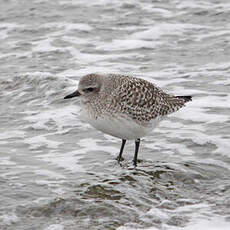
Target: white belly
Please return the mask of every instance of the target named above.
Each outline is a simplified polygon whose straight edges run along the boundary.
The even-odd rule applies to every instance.
[[[122,116],[111,117],[107,115],[101,116],[96,119],[91,117],[87,112],[83,110],[81,115],[83,119],[95,128],[105,133],[118,138],[130,140],[133,139],[137,139],[142,137],[146,135],[156,127],[160,120],[156,119],[152,120],[147,126],[143,126],[137,123],[133,120],[130,118],[126,118]]]

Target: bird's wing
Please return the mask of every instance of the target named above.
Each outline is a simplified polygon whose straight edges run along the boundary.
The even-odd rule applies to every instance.
[[[129,114],[130,117],[135,120],[139,120],[148,122],[152,119],[156,118],[156,117],[165,115],[171,112],[173,112],[167,99],[173,96],[165,93],[159,88],[153,84],[149,82],[142,79],[136,78],[130,78],[124,80],[120,87],[111,92],[111,97],[114,103],[119,103],[121,109],[121,113]]]

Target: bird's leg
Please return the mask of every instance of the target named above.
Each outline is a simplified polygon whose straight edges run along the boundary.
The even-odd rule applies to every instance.
[[[122,142],[119,155],[117,158],[118,162],[118,164],[121,160],[123,151],[126,141],[125,139],[122,139]]]
[[[140,142],[140,139],[136,139],[135,142],[135,153],[133,161],[133,164],[136,168],[137,164],[137,159]]]

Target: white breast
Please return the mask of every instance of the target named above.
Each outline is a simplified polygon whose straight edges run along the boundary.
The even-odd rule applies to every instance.
[[[99,116],[97,119],[90,115],[89,111],[82,109],[82,112],[81,117],[87,122],[95,128],[105,133],[118,138],[130,140],[133,139],[137,139],[142,137],[146,135],[156,127],[159,122],[159,119],[155,119],[153,120],[146,126],[141,125],[136,122],[130,118],[123,115],[110,116],[108,115]]]

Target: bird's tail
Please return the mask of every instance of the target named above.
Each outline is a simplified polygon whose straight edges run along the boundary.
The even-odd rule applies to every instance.
[[[184,99],[185,102],[192,101],[192,96],[175,96],[180,99]]]

